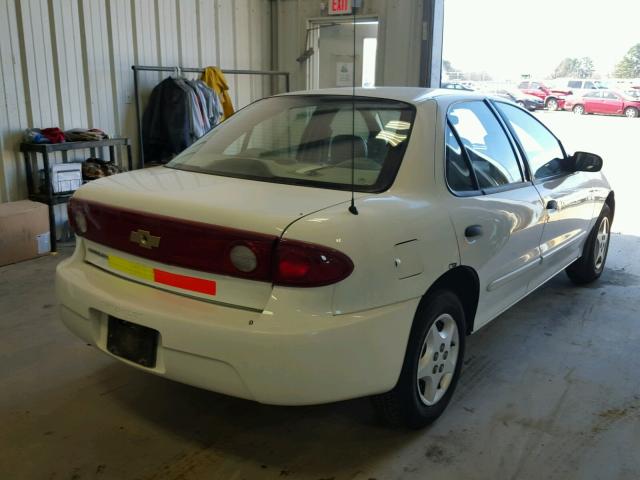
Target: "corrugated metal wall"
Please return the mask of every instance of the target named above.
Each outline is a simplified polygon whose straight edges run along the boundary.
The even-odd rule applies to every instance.
[[[267,0],[0,0],[0,202],[26,198],[26,188],[22,158],[17,151],[23,129],[30,127],[94,127],[103,129],[113,136],[127,136],[135,141],[136,131],[131,64],[195,67],[213,65],[231,69],[271,69],[271,2]],[[270,92],[270,81],[255,77],[229,76],[232,93],[236,105],[242,106]],[[163,77],[157,73],[143,72],[141,76],[142,91],[146,94]]]

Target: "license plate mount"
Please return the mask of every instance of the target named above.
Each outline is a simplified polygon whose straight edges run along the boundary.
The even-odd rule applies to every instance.
[[[157,330],[114,317],[109,316],[108,321],[107,350],[114,355],[148,368],[154,368],[156,364],[156,357],[159,333]]]

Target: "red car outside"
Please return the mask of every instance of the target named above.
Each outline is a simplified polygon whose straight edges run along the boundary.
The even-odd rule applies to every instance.
[[[568,91],[553,90],[542,83],[537,81],[528,81],[522,81],[518,86],[519,90],[526,94],[533,95],[543,100],[545,107],[550,110],[559,110],[564,108],[564,104]]]
[[[569,110],[580,115],[588,113],[611,115],[624,115],[630,118],[638,117],[640,113],[640,99],[634,98],[630,96],[610,90],[595,90],[580,96],[571,96],[567,98],[564,107],[565,110]]]

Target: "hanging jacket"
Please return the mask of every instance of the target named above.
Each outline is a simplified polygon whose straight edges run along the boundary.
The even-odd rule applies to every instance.
[[[193,88],[189,84],[187,80],[182,78],[178,78],[174,80],[179,87],[183,89],[188,99],[190,123],[190,133],[193,141],[198,139],[208,131],[205,125],[204,120],[197,95]]]
[[[195,140],[193,135],[191,98],[186,87],[182,86],[172,78],[166,78],[153,89],[143,116],[142,134],[146,162],[165,163],[192,144]]]
[[[224,75],[219,67],[206,67],[203,72],[201,79],[211,88],[213,89],[220,99],[223,109],[223,120],[229,117],[234,113],[234,109],[228,93],[229,88]]]
[[[214,127],[222,121],[223,113],[222,106],[218,97],[212,89],[201,80],[198,80],[194,82],[196,86],[202,94],[205,100],[206,112],[211,128]]]

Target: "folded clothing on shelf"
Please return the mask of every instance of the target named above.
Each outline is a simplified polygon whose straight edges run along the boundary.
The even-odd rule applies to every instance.
[[[61,143],[65,141],[64,135],[58,127],[44,129],[34,128],[26,129],[23,136],[24,142],[29,143],[43,144],[56,143]]]
[[[99,129],[88,129],[77,128],[73,129],[67,130],[63,133],[66,140],[71,142],[78,141],[97,141],[109,138],[107,134],[103,131]]]
[[[123,172],[121,168],[113,162],[109,162],[95,157],[89,157],[82,165],[82,176],[85,181],[93,180],[107,176],[108,176]]]
[[[36,128],[30,128],[25,130],[23,135],[23,139],[25,143],[36,143],[34,144],[50,143],[49,139],[43,135],[41,130]]]

